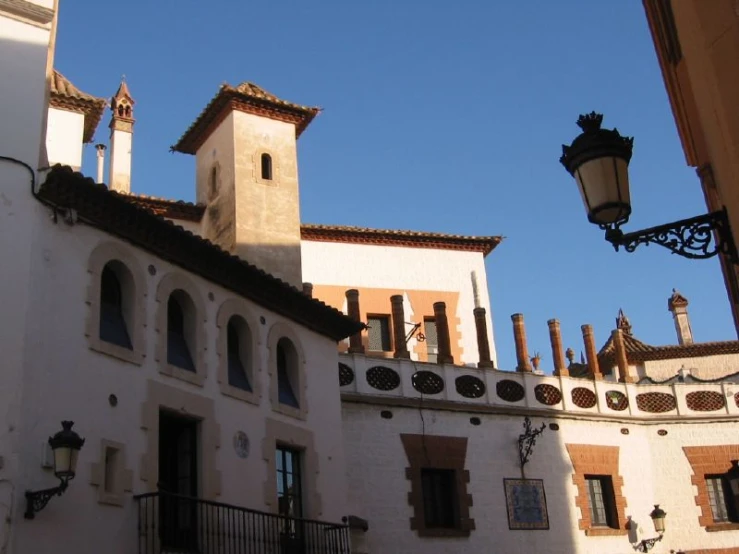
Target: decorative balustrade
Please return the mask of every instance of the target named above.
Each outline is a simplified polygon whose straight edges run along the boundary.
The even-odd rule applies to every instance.
[[[609,380],[597,380],[494,370],[460,366],[431,364],[395,359],[383,359],[350,354],[342,355],[339,370],[341,392],[347,395],[351,394],[448,401],[457,403],[491,407],[607,415],[618,417],[658,418],[663,417],[720,417],[739,416],[739,384],[729,383],[626,384]]]
[[[138,504],[139,554],[161,554],[173,552],[248,554],[350,554],[350,547],[348,526],[282,516],[211,501],[160,492],[134,496]]]

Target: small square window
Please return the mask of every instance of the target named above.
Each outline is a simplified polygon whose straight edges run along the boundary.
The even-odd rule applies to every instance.
[[[368,350],[373,351],[383,351],[388,352],[392,351],[392,347],[390,329],[390,315],[373,315],[368,317]]]
[[[588,489],[588,496],[591,520],[592,527],[607,527],[617,529],[618,527],[615,505],[615,497],[613,489],[612,478],[609,476],[594,476],[586,475],[585,478]]]
[[[448,469],[435,469],[423,468],[421,472],[424,517],[426,528],[457,528],[459,522],[455,478],[455,471]]]
[[[737,522],[736,512],[736,508],[733,501],[733,494],[727,479],[725,475],[706,475],[706,484],[708,491],[709,501],[713,519],[715,523],[722,523]]]

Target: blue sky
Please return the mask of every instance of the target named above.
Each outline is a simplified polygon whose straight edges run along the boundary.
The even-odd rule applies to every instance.
[[[718,261],[688,261],[654,245],[631,254],[613,251],[597,228],[588,223],[574,183],[558,162],[562,143],[569,143],[579,131],[575,124],[578,114],[595,110],[605,114],[604,124],[636,138],[631,168],[633,214],[627,232],[706,212],[695,171],[686,166],[640,0],[595,3],[589,0],[514,2],[417,0],[358,2],[335,0],[253,2],[240,0],[130,0],[119,5],[91,0],[62,0],[55,66],[84,92],[111,97],[124,73],[136,103],[132,187],[134,192],[188,200],[194,198],[194,157],[167,152],[222,84],[251,81],[287,100],[325,108],[299,140],[302,221],[507,237],[488,258],[487,269],[500,368],[513,369],[515,361],[510,314],[525,314],[530,350],[542,352],[542,369],[552,371],[546,320],[555,317],[561,320],[565,345],[582,350],[580,324],[592,323],[599,347],[607,338],[620,307],[630,316],[636,337],[653,344],[675,343],[675,332],[666,302],[674,286],[687,296],[696,341],[736,339]],[[94,175],[94,148],[87,146],[85,171]],[[107,113],[96,136],[107,143]]]

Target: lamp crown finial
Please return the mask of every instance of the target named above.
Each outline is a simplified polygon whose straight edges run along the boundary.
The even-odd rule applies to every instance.
[[[585,133],[596,132],[600,130],[603,118],[603,115],[593,111],[588,114],[581,114],[578,119],[576,123]]]

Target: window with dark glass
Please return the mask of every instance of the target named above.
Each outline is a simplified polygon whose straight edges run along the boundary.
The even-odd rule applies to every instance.
[[[585,478],[588,489],[589,502],[591,521],[592,526],[597,527],[606,527],[617,528],[617,522],[615,506],[615,499],[611,476],[590,476],[586,475]]]
[[[458,524],[458,515],[455,479],[455,471],[450,469],[437,469],[423,468],[421,472],[424,517],[426,528],[456,528]]]
[[[100,286],[100,311],[99,334],[100,339],[127,349],[132,349],[132,345],[124,316],[124,301],[120,279],[109,263],[103,268]]]
[[[195,372],[195,368],[190,347],[188,343],[187,330],[185,312],[183,305],[183,298],[176,298],[176,292],[169,296],[167,311],[167,360],[169,364],[173,365],[185,370]]]
[[[247,371],[247,365],[249,362],[248,341],[249,333],[248,328],[244,319],[238,316],[234,316],[229,321],[227,327],[227,349],[228,379],[229,385],[244,390],[251,392],[252,390]]]
[[[737,511],[733,499],[734,497],[727,478],[725,475],[706,475],[706,484],[708,491],[709,501],[714,522],[721,523],[737,522]]]
[[[302,489],[301,466],[301,451],[281,446],[277,446],[276,453],[277,488],[278,502],[278,512],[281,516],[300,518],[302,515]]]
[[[299,408],[299,403],[296,395],[297,375],[297,354],[293,345],[288,339],[283,338],[278,341],[276,349],[278,388],[278,401],[282,404],[296,408]]]
[[[368,349],[374,351],[392,351],[392,347],[390,329],[390,315],[373,315],[368,317]]]
[[[272,165],[272,159],[269,154],[263,153],[261,156],[261,178],[264,180],[272,180],[273,176]]]

